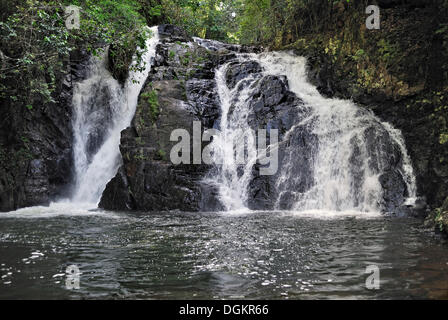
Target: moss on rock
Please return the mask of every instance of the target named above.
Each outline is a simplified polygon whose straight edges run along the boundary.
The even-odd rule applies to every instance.
[[[442,206],[442,207],[434,209],[428,216],[425,221],[425,226],[432,228],[447,235],[448,235],[448,197],[447,197],[444,202]]]
[[[334,19],[340,22],[336,28],[328,28],[323,31],[298,34],[296,38],[286,37],[289,41],[274,45],[273,49],[293,50],[296,54],[308,57],[310,80],[316,85],[321,93],[333,97],[350,99],[371,109],[384,121],[389,122],[402,131],[411,157],[417,178],[419,194],[427,197],[428,202],[433,208],[441,206],[448,192],[448,32],[442,28],[445,15],[434,6],[423,6],[416,8],[403,5],[396,5],[381,9],[381,30],[368,30],[365,26],[365,15],[356,11],[356,6],[345,5],[344,9],[334,13]]]

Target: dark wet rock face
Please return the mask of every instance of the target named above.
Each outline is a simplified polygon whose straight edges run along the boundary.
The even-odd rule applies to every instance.
[[[259,46],[238,45],[234,44],[228,44],[213,40],[205,39],[196,39],[197,42],[202,46],[208,49],[208,50],[217,52],[218,51],[222,53],[223,52],[249,53],[259,53],[263,51],[263,48]]]
[[[368,165],[370,170],[375,174],[380,174],[379,178],[379,182],[382,188],[382,202],[378,204],[386,212],[401,215],[405,214],[406,208],[403,207],[403,204],[409,195],[404,176],[400,169],[403,167],[403,160],[401,151],[398,145],[393,142],[388,132],[381,126],[376,123],[372,123],[372,125],[365,130],[363,137],[369,159]],[[356,173],[363,165],[356,162],[356,154],[352,155],[353,160],[353,164],[350,168],[351,171]],[[359,194],[359,189],[357,183],[363,181],[362,170],[359,175],[354,176],[355,186],[354,190]]]
[[[107,136],[111,121],[113,121],[112,114],[113,107],[109,101],[113,101],[112,97],[115,93],[111,91],[111,87],[104,83],[99,82],[92,84],[91,88],[92,94],[87,97],[83,97],[83,102],[88,106],[85,115],[85,119],[88,119],[89,126],[86,128],[88,131],[88,140],[86,144],[88,160],[89,163],[94,155],[95,155],[103,144]]]
[[[227,62],[224,76],[226,85],[232,92],[232,100],[228,115],[228,123],[237,123],[241,115],[241,106],[238,102],[244,93],[244,107],[247,112],[247,123],[252,130],[267,129],[267,141],[269,145],[270,130],[277,129],[279,134],[278,157],[278,171],[273,175],[260,175],[263,165],[258,163],[253,166],[247,188],[247,207],[254,210],[291,209],[316,186],[314,165],[319,152],[319,137],[314,133],[315,123],[319,120],[312,109],[290,91],[286,76],[265,75],[259,62],[236,55],[243,50],[240,46],[227,46],[218,42],[202,40],[192,42],[179,30],[164,25],[153,68],[139,98],[136,114],[130,128],[123,131],[120,146],[123,164],[116,176],[107,186],[99,207],[112,210],[162,211],[167,210],[198,211],[214,211],[223,209],[217,188],[204,182],[219,173],[220,165],[173,165],[170,159],[170,151],[179,141],[170,141],[171,132],[176,129],[185,129],[193,139],[193,121],[199,121],[203,128],[220,128],[221,108],[215,81],[215,70]],[[365,181],[365,156],[370,161],[367,165],[374,174],[378,174],[383,193],[377,205],[385,211],[399,213],[409,192],[400,168],[404,165],[399,146],[393,143],[386,129],[378,122],[372,124],[350,142],[353,147],[348,170],[353,178],[352,193],[356,194],[354,207],[361,206],[366,200],[362,189]],[[241,166],[237,168],[242,176],[245,166]],[[360,108],[361,115],[369,111]]]
[[[122,132],[121,144],[120,148],[123,159],[123,164],[115,178],[108,184],[100,202],[100,207],[113,210],[165,211],[170,210],[193,211],[214,211],[222,209],[217,197],[217,190],[202,181],[209,167],[205,165],[173,165],[170,159],[170,151],[180,141],[170,141],[171,133],[177,129],[184,129],[189,133],[191,147],[193,136],[193,121],[200,122],[202,130],[214,127],[220,115],[219,97],[216,92],[214,77],[214,71],[219,65],[234,57],[230,52],[220,53],[210,51],[189,40],[179,28],[167,25],[159,27],[161,41],[158,46],[154,65],[140,96],[136,112],[131,127]],[[147,97],[153,96],[152,100]]]
[[[28,110],[24,105],[11,105],[4,101],[0,101],[0,118],[4,119],[0,127],[0,211],[9,211],[23,207],[46,204],[55,199],[68,196],[70,186],[72,179],[73,158],[72,153],[72,110],[71,103],[74,84],[86,78],[88,67],[88,55],[84,52],[72,52],[66,73],[57,75],[57,88],[53,95],[55,102],[48,103],[35,99],[32,109]],[[40,80],[45,82],[45,78]]]
[[[252,130],[257,130],[265,127],[267,131],[268,144],[271,129],[277,129],[280,143],[278,150],[278,172],[273,175],[260,175],[260,165],[256,164],[253,169],[252,178],[249,184],[249,194],[248,207],[254,210],[279,209],[290,209],[302,194],[309,190],[313,183],[313,166],[315,149],[318,144],[317,138],[312,132],[312,126],[308,125],[293,126],[310,115],[311,110],[289,90],[288,83],[286,77],[270,76],[264,76],[255,82],[256,90],[252,91],[249,103],[250,112],[248,118],[248,123]],[[249,62],[243,64],[237,69],[247,72],[249,65],[252,74],[261,71],[259,66]],[[282,181],[282,176],[288,176],[288,180]]]
[[[266,208],[289,209],[299,200],[300,195],[308,191],[313,186],[313,165],[315,157],[315,151],[318,145],[318,139],[312,131],[312,124],[294,126],[311,115],[311,110],[302,103],[288,88],[286,78],[269,76],[263,79],[258,92],[255,93],[256,98],[251,103],[254,111],[249,118],[249,124],[254,128],[278,129],[280,144],[278,150],[279,162],[277,174],[270,176],[260,176],[255,173],[255,178],[250,185],[250,191],[251,197],[250,206],[256,209]],[[287,175],[288,180],[281,180]]]
[[[229,89],[233,89],[240,80],[248,78],[249,74],[259,73],[262,71],[261,67],[258,63],[254,61],[240,62],[236,61],[236,62],[231,63],[228,67],[226,74],[226,79],[227,85]]]
[[[184,84],[178,80],[162,80],[148,83],[143,91],[132,126],[123,132],[120,147],[123,158],[123,165],[116,176],[108,185],[103,195],[100,206],[107,209],[122,210],[162,211],[169,210],[196,211],[207,203],[201,190],[201,180],[206,167],[189,165],[173,165],[170,160],[170,151],[177,142],[170,141],[171,132],[180,128],[187,130],[192,138],[193,134],[193,121],[200,120],[194,108],[187,102]],[[157,92],[158,112],[157,116],[151,114],[149,105],[145,98],[145,92]]]
[[[219,98],[217,94],[215,88],[215,82],[207,79],[192,79],[186,82],[186,95],[187,99],[190,103],[195,113],[201,119],[202,123],[205,128],[212,128],[216,127],[216,121],[220,116],[221,111]]]
[[[101,200],[100,207],[107,209],[152,211],[169,210],[196,211],[215,211],[223,209],[218,197],[218,190],[205,182],[204,178],[213,167],[205,165],[173,165],[170,160],[170,151],[177,142],[170,141],[170,135],[173,130],[181,128],[188,131],[192,140],[193,134],[193,121],[199,121],[202,125],[202,131],[206,128],[218,128],[221,111],[215,80],[215,70],[220,66],[232,60],[227,76],[229,87],[235,86],[240,80],[252,74],[256,77],[261,77],[261,68],[259,64],[252,61],[240,63],[235,59],[238,52],[251,52],[249,48],[224,44],[217,42],[198,43],[192,42],[179,30],[171,26],[161,26],[161,41],[157,48],[157,53],[151,73],[140,96],[136,114],[131,127],[122,133],[121,146],[123,165],[114,179],[108,184]],[[278,115],[286,113],[286,109],[291,106],[295,98],[285,88],[284,79],[267,79],[267,83],[259,88],[259,94],[253,97],[253,107],[261,98],[271,112],[269,116],[274,118]],[[254,192],[258,194],[258,206],[266,207],[272,194],[264,191],[255,191],[256,188],[261,189],[254,178]],[[157,97],[157,115],[151,114],[151,108],[146,96],[155,92]],[[278,83],[283,89],[276,93],[269,87]],[[253,126],[262,125],[263,119],[253,119]],[[280,119],[278,124],[271,125],[285,126]],[[289,129],[281,127],[283,132]]]
[[[169,39],[169,41],[173,42],[177,41],[184,42],[192,41],[191,37],[188,36],[185,30],[177,26],[168,24],[162,24],[164,25],[159,25],[158,29],[160,37]]]

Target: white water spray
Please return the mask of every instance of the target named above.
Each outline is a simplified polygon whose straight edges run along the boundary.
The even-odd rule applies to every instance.
[[[263,67],[263,75],[287,76],[289,90],[296,94],[311,111],[311,115],[293,126],[284,137],[284,142],[301,126],[309,126],[312,133],[318,140],[312,151],[313,162],[312,166],[313,186],[305,192],[297,192],[287,188],[295,178],[291,169],[296,154],[302,151],[290,146],[276,180],[276,187],[280,194],[276,205],[278,210],[283,190],[294,195],[292,209],[300,211],[316,210],[377,212],[382,210],[383,193],[380,177],[388,168],[388,146],[397,145],[401,155],[400,173],[406,185],[409,203],[416,197],[416,184],[410,159],[407,153],[401,133],[390,125],[382,122],[369,111],[356,105],[349,100],[331,99],[323,97],[307,79],[306,68],[306,59],[286,52],[271,52],[259,54],[238,54],[239,61],[250,59],[257,62]],[[225,74],[229,63],[217,70],[215,77],[222,110],[221,135],[213,142],[217,158],[216,163],[222,163],[216,176],[208,181],[214,181],[219,190],[221,202],[227,210],[247,210],[248,190],[253,168],[256,161],[256,153],[251,152],[255,147],[255,139],[249,139],[248,148],[249,155],[246,166],[238,166],[233,157],[233,142],[240,129],[244,130],[248,128],[247,118],[250,111],[247,101],[253,91],[257,89],[257,79],[250,75],[239,83],[245,82],[243,89],[238,89],[238,83],[232,91],[226,86]],[[373,147],[366,142],[368,133],[373,135],[373,141],[378,140],[378,146]],[[196,41],[205,47],[208,43]],[[229,115],[230,108],[234,108],[234,112]]]
[[[220,126],[221,130],[219,135],[214,139],[214,162],[221,164],[221,169],[217,177],[214,177],[213,181],[208,181],[219,186],[220,199],[227,211],[232,210],[244,209],[248,198],[247,189],[247,185],[251,178],[251,170],[257,159],[256,140],[254,135],[247,123],[247,119],[250,110],[247,107],[247,101],[250,97],[251,87],[246,85],[240,92],[238,83],[231,91],[227,86],[226,79],[227,63],[216,71],[215,79],[220,100],[222,112]],[[236,141],[243,144],[246,140],[246,164],[240,165],[244,161],[240,161],[233,156],[235,152],[234,149]],[[245,133],[245,139],[240,134]],[[231,114],[229,109],[234,108]],[[239,174],[242,170],[243,174]]]
[[[146,42],[146,50],[142,57],[145,64],[144,70],[135,71],[131,68],[128,79],[123,87],[115,80],[107,69],[107,54],[95,59],[87,79],[77,84],[74,90],[73,101],[75,116],[73,123],[74,135],[74,156],[76,179],[76,187],[71,201],[78,203],[91,203],[97,205],[107,184],[115,175],[121,163],[119,146],[120,142],[121,132],[129,126],[134,116],[139,94],[151,69],[151,62],[156,52],[156,48],[159,39],[157,26],[150,29],[152,35]]]
[[[319,140],[314,167],[314,176],[315,184],[309,191],[302,195],[294,207],[297,210],[307,210],[318,209],[342,211],[347,210],[355,210],[371,212],[380,210],[383,190],[379,180],[380,175],[386,170],[387,163],[386,159],[390,156],[380,140],[381,133],[387,136],[386,144],[396,144],[400,150],[402,161],[400,172],[406,184],[409,200],[416,199],[416,183],[410,158],[405,147],[401,132],[387,123],[382,122],[370,112],[355,105],[352,101],[326,98],[319,93],[316,87],[307,81],[306,59],[286,52],[263,53],[256,58],[268,74],[277,75],[286,75],[289,83],[290,90],[303,100],[305,104],[312,108],[315,119],[313,131],[317,136]],[[367,131],[372,129],[378,144],[373,151],[369,150],[366,135]],[[357,181],[351,171],[353,157],[356,157],[357,169],[362,172],[362,181]],[[358,183],[360,186],[357,191],[353,186]],[[359,154],[355,155],[355,148],[359,150]]]

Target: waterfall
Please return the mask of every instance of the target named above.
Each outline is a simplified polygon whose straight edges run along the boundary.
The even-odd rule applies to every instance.
[[[221,46],[235,54],[215,71],[216,88],[221,108],[221,116],[216,126],[220,129],[212,144],[215,167],[205,177],[206,183],[214,185],[218,191],[220,202],[226,210],[266,209],[308,211],[312,210],[377,212],[384,211],[393,211],[403,205],[411,204],[416,195],[416,184],[411,163],[400,131],[381,121],[370,111],[347,100],[324,98],[307,79],[306,59],[287,52],[243,53],[243,47],[225,45],[218,42],[195,38],[196,43],[213,51],[221,50]],[[74,152],[75,156],[76,186],[72,201],[78,203],[98,203],[106,184],[113,178],[121,164],[119,145],[122,130],[129,126],[135,111],[139,94],[148,75],[158,40],[157,28],[153,28],[153,37],[147,41],[147,50],[143,58],[147,65],[144,71],[131,71],[129,79],[122,88],[107,70],[107,54],[94,60],[88,78],[76,86],[73,99],[75,114],[73,125],[75,136]],[[280,141],[269,148],[280,152],[278,171],[271,176],[260,177],[259,155],[257,133],[261,123],[270,129],[280,129]],[[244,159],[239,158],[242,148]]]
[[[249,135],[246,140],[248,156],[244,165],[239,165],[234,158],[233,141],[240,139],[241,131],[249,128],[248,118],[258,111],[251,110],[249,101],[260,87],[260,79],[270,76],[285,77],[290,91],[302,102],[297,104],[296,109],[300,117],[283,136],[277,147],[282,149],[282,158],[278,173],[274,177],[276,193],[270,200],[275,203],[274,209],[286,209],[304,211],[312,210],[377,212],[388,210],[386,200],[391,201],[383,185],[395,181],[402,181],[405,189],[402,194],[409,204],[416,196],[416,183],[410,159],[400,132],[389,124],[381,122],[372,112],[347,100],[325,98],[318,92],[317,88],[307,80],[306,59],[287,52],[266,52],[259,54],[246,54],[238,53],[236,61],[229,62],[218,69],[215,78],[222,111],[219,136],[213,141],[216,167],[208,178],[208,183],[214,183],[219,191],[219,199],[227,210],[247,210],[251,180],[254,179],[254,166],[257,160],[255,137]],[[263,69],[259,74],[253,72],[238,80],[233,88],[229,87],[226,78],[226,72],[233,63],[246,63],[250,61],[256,62]],[[311,163],[306,166],[310,176],[305,183],[303,177],[306,173],[301,167],[306,165],[298,159]],[[218,44],[195,40],[202,46],[215,48]],[[305,141],[306,147],[296,142],[307,137],[312,138]]]
[[[247,185],[251,177],[251,170],[257,159],[257,154],[255,146],[255,137],[249,130],[247,119],[250,110],[246,107],[249,96],[251,90],[250,86],[246,86],[240,91],[238,86],[230,90],[226,84],[226,70],[229,64],[226,64],[217,70],[215,78],[217,85],[218,94],[220,99],[222,112],[220,124],[221,131],[214,141],[214,161],[222,166],[217,176],[213,178],[214,183],[218,183],[221,201],[227,210],[244,209],[248,197],[247,190]],[[234,155],[234,141],[238,141],[244,143],[241,138],[241,133],[247,133],[247,148],[248,160],[243,166],[243,173],[241,177],[240,172],[240,167],[235,157],[229,155]],[[230,108],[234,108],[230,115]]]
[[[76,203],[88,203],[97,204],[107,184],[115,175],[121,163],[120,151],[119,149],[121,132],[130,125],[135,112],[139,94],[151,69],[151,61],[154,57],[159,38],[157,27],[151,27],[151,37],[146,40],[146,50],[142,57],[146,67],[142,70],[135,70],[131,68],[128,79],[123,87],[115,80],[107,69],[107,53],[105,52],[99,57],[93,58],[88,77],[75,86],[73,96],[74,118],[73,122],[74,140],[75,186],[72,201]]]
[[[401,153],[402,161],[400,170],[406,184],[408,193],[408,199],[416,199],[416,184],[410,159],[400,132],[387,123],[383,123],[370,112],[348,100],[330,99],[323,97],[314,86],[307,81],[306,68],[306,59],[285,52],[260,55],[259,60],[267,74],[286,75],[288,79],[290,90],[311,107],[315,118],[313,132],[318,138],[318,146],[315,151],[314,176],[315,183],[309,191],[302,195],[294,206],[295,210],[309,210],[314,209],[376,211],[380,210],[381,199],[383,195],[383,190],[379,180],[380,175],[385,171],[388,164],[385,160],[389,155],[389,145],[397,145]],[[370,139],[366,135],[370,129],[373,135]],[[356,169],[358,174],[353,174]]]

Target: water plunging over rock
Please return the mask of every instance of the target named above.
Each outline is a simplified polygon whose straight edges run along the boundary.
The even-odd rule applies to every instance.
[[[76,185],[72,201],[97,204],[106,185],[115,175],[121,162],[119,146],[121,131],[128,127],[134,115],[139,93],[149,73],[156,46],[158,42],[158,35],[157,28],[152,28],[152,37],[146,41],[146,50],[142,58],[146,65],[144,71],[130,72],[128,79],[123,87],[115,80],[107,69],[107,52],[101,58],[94,58],[89,75],[86,80],[79,83],[74,91],[73,102],[75,113],[73,124],[74,138],[74,154],[76,177]]]
[[[170,141],[171,132],[176,129],[185,129],[192,135],[193,121],[201,121],[204,128],[213,127],[220,114],[220,109],[214,81],[214,70],[220,62],[230,59],[230,53],[212,53],[193,42],[175,27],[159,26],[161,42],[158,46],[153,69],[142,91],[131,126],[123,132],[120,146],[123,162],[118,173],[107,186],[100,203],[100,207],[117,210],[139,210],[150,211],[173,210],[193,211],[204,210],[218,210],[222,208],[217,200],[214,188],[202,182],[204,174],[209,170],[208,166],[179,165],[174,167],[169,158],[170,152],[175,142]]]
[[[415,182],[411,166],[400,133],[389,125],[381,122],[370,112],[349,101],[323,98],[306,79],[306,60],[286,52],[239,55],[238,61],[222,66],[216,76],[223,114],[221,124],[222,136],[215,140],[214,146],[219,150],[216,155],[222,155],[222,166],[217,166],[210,179],[217,181],[221,200],[227,209],[276,209],[344,211],[349,210],[398,212],[407,198],[415,198]],[[230,156],[228,141],[236,138],[234,134],[238,128],[250,128],[254,130],[261,128],[278,129],[280,134],[279,153],[279,172],[273,176],[260,176],[255,153],[245,166],[237,166]],[[250,148],[256,148],[256,141],[252,140]],[[224,80],[219,73],[227,75]]]
[[[121,140],[122,167],[106,188],[100,206],[108,209],[204,211],[250,209],[308,210],[390,212],[399,212],[408,199],[416,196],[415,181],[410,160],[407,154],[400,132],[382,122],[366,109],[357,106],[350,101],[324,98],[307,80],[305,59],[286,52],[269,52],[261,53],[253,48],[219,43],[214,41],[195,38],[193,43],[184,33],[172,27],[162,26],[163,35],[157,49],[154,66],[140,96],[136,114],[131,127],[124,131]],[[191,133],[193,121],[201,121],[203,127],[220,129],[220,134],[212,140],[216,165],[173,165],[168,158],[173,143],[169,139],[172,130],[182,128]],[[269,130],[278,128],[279,169],[273,176],[260,176],[260,165],[257,161],[257,140],[255,135],[247,135],[247,162],[239,165],[233,157],[235,141],[243,131],[251,132],[265,128]]]

